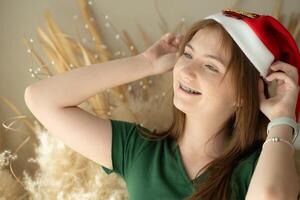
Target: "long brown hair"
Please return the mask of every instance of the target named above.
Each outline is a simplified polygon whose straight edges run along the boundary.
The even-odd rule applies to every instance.
[[[223,131],[230,137],[229,143],[222,155],[208,163],[204,167],[199,170],[198,174],[204,169],[208,167],[212,170],[207,179],[202,183],[198,184],[196,191],[186,200],[194,200],[200,197],[204,200],[216,199],[221,200],[227,200],[230,195],[230,178],[234,168],[240,160],[255,150],[261,147],[266,137],[266,128],[269,121],[267,117],[259,110],[258,82],[260,75],[258,71],[248,59],[231,37],[221,25],[212,19],[205,19],[195,22],[184,36],[183,40],[179,47],[179,56],[183,54],[186,43],[190,41],[197,31],[204,28],[219,28],[222,32],[223,36],[222,45],[229,45],[232,52],[232,56],[228,67],[223,78],[230,72],[232,73],[232,80],[236,93],[236,101],[240,107],[237,107],[236,111],[228,120],[223,127],[214,137]],[[163,132],[159,133],[155,131],[150,134],[139,126],[141,131],[149,139],[162,139],[168,136],[177,141],[182,137],[185,124],[185,113],[179,110],[173,105],[173,119],[172,124],[169,129]],[[269,94],[265,85],[265,94],[268,98]]]

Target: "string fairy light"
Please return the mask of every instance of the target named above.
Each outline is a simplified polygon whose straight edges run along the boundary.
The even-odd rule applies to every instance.
[[[116,40],[121,40],[123,44],[127,44],[122,34],[121,34],[111,21],[111,17],[107,14],[103,14],[100,10],[101,15],[103,16],[105,20],[104,23],[105,27],[111,31],[113,31],[114,36]],[[46,75],[46,74],[41,71],[41,68],[34,70],[31,67],[30,70],[31,76],[42,80],[41,76]],[[96,40],[95,36],[90,37],[92,38],[81,37],[77,37],[84,43],[90,43],[95,44],[100,43],[100,42]],[[159,93],[161,94],[157,94],[154,96],[158,101],[166,97],[167,92],[163,91]],[[122,56],[126,57],[126,51],[116,50],[113,54],[115,57]],[[144,91],[148,89],[148,85],[144,85],[144,81],[139,81],[138,83],[140,87]],[[79,18],[77,14],[73,15],[73,17],[74,23],[79,23],[78,18]],[[127,85],[127,92],[132,92],[134,88],[133,89],[132,85]],[[84,29],[88,29],[90,28],[88,23],[84,23],[83,25]],[[107,45],[101,42],[100,46],[104,49],[107,49]],[[95,59],[99,59],[100,55],[96,53],[92,55]],[[96,21],[94,17],[89,17],[88,20],[92,22]],[[150,85],[153,84],[153,80],[149,78],[147,83]],[[112,107],[110,107],[110,112],[109,110],[106,114],[110,116],[113,115],[111,111]],[[134,51],[135,47],[132,45],[130,45],[129,48],[130,51]],[[70,68],[74,68],[74,64],[72,63],[67,64]],[[119,99],[124,99],[124,95],[123,94],[119,94]],[[91,7],[93,5],[93,1],[88,1],[88,3]],[[112,89],[106,89],[105,92],[110,93]],[[186,20],[183,16],[181,19],[182,23]],[[53,60],[49,62],[53,65],[55,65],[55,62]],[[48,67],[49,65],[48,63],[41,67]],[[30,49],[28,49],[28,53],[32,53]],[[31,43],[34,40],[30,40]],[[143,100],[142,97],[141,100]],[[125,46],[128,47],[127,45]]]
[[[99,58],[99,55],[98,54],[94,54],[94,58],[97,59]]]
[[[28,70],[30,72],[30,76],[33,78],[37,78],[39,80],[44,79],[41,77],[49,77],[52,75],[47,73],[46,73],[41,70],[44,68],[50,67],[49,66],[50,64],[54,65],[55,64],[53,60],[48,63],[44,64],[40,64],[39,67],[38,66],[35,70],[33,69],[34,63],[33,58],[32,51],[33,50],[29,49],[26,51],[30,50],[30,62],[31,62],[30,66]],[[32,41],[33,43],[33,40]]]
[[[105,21],[105,27],[110,28],[112,28],[115,33],[115,37],[118,41],[120,39],[123,41],[122,37],[119,33],[119,32],[113,25],[110,21],[110,17],[108,14],[104,14],[100,11],[104,17]],[[92,37],[91,41],[85,38],[83,38],[81,39],[83,43],[92,42],[94,43],[97,42],[95,38],[93,37]],[[126,53],[123,51],[119,51],[119,50],[114,53],[115,56],[126,56]],[[37,75],[40,75],[40,69],[36,70],[32,73],[31,74],[33,77],[37,77]],[[148,87],[145,85],[143,85],[143,82],[140,82],[141,87],[145,90]],[[74,15],[72,19],[76,20],[78,19],[78,15]],[[107,46],[103,44],[101,44],[101,46],[103,49],[107,49]],[[134,46],[132,45],[128,48],[132,51],[134,50]],[[98,59],[99,57],[99,55],[98,54],[94,54],[94,58]],[[93,4],[93,2],[92,1],[88,1],[88,3],[91,7]],[[89,20],[91,21],[95,21],[94,17],[90,17]],[[89,28],[88,24],[85,24],[84,26],[86,30],[87,29]],[[185,22],[185,17],[182,17],[180,21]],[[148,80],[148,83],[151,84],[154,82],[152,80]],[[133,88],[129,86],[127,91],[131,91],[132,89]],[[75,66],[72,64],[68,65],[72,68]],[[160,95],[164,96],[167,94],[164,92]],[[28,53],[31,53],[31,51],[29,48]],[[51,64],[54,64],[54,61],[51,61]],[[120,96],[120,98],[123,98],[123,96]],[[48,66],[47,64],[44,66]],[[29,71],[32,72],[32,71],[33,70]]]
[[[128,91],[132,91],[132,86],[130,85],[128,85]]]

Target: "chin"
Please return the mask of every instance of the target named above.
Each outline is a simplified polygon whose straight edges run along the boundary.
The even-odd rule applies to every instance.
[[[186,108],[186,106],[181,102],[177,102],[179,101],[175,99],[176,97],[173,98],[173,103],[174,107],[175,107],[179,110],[186,114],[187,113],[189,112],[188,108]]]

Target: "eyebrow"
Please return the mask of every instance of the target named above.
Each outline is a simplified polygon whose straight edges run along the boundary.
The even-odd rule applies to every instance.
[[[223,65],[224,68],[225,66],[224,62],[225,63],[223,60],[222,58],[221,60],[221,58],[214,55],[206,54],[205,56],[216,60]],[[193,47],[190,43],[187,43],[186,46],[190,48],[193,52],[195,51]]]

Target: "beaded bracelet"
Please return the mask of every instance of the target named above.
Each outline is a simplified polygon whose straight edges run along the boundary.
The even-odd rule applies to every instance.
[[[299,128],[297,122],[293,119],[289,117],[281,117],[273,119],[269,122],[269,123],[267,127],[267,133],[268,135],[270,130],[273,126],[285,124],[288,125],[294,129],[293,134],[292,132],[293,138],[292,143],[294,144],[295,141],[299,133]]]
[[[263,146],[264,148],[264,145],[271,142],[276,142],[274,143],[279,142],[285,142],[283,143],[288,144],[292,149],[294,154],[295,150],[295,147],[288,141],[279,137],[271,137],[273,138],[269,138],[264,142]]]

